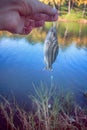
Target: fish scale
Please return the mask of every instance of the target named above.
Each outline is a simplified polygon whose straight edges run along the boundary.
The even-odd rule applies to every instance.
[[[55,24],[53,24],[53,25],[49,31],[46,37],[44,44],[44,61],[46,65],[46,69],[49,70],[53,69],[52,68],[52,65],[55,61],[58,54],[59,47],[58,44],[57,31],[55,26],[57,25]]]

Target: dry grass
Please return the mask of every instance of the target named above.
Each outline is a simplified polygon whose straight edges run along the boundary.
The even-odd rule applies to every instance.
[[[41,89],[37,87],[34,84],[34,89],[36,94],[35,96],[31,96],[34,107],[36,107],[36,111],[34,113],[32,112],[27,112],[19,107],[18,105],[13,103],[13,104],[8,102],[4,97],[0,96],[1,100],[0,105],[0,130],[87,130],[87,114],[85,110],[84,110],[80,107],[74,104],[71,100],[72,99],[71,95],[66,96],[66,98],[62,97],[58,97],[55,93],[54,85],[52,83],[50,89],[46,88],[46,87],[42,82],[41,84]]]

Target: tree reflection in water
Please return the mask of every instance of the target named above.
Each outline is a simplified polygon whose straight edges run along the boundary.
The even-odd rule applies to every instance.
[[[57,27],[58,33],[57,31],[58,35],[58,41],[61,46],[65,47],[69,45],[74,42],[75,44],[76,42],[76,46],[79,47],[87,47],[87,24],[81,24],[73,22],[61,22],[61,23],[59,22]],[[30,34],[26,36],[26,38],[28,40],[35,44],[35,43],[39,42],[44,43],[44,41],[49,30],[52,25],[51,23],[46,23],[45,26],[42,27],[38,29],[38,28],[33,30]],[[6,36],[9,37],[14,37],[12,38],[19,37],[17,38],[21,37],[25,37],[25,36],[15,35],[12,34],[8,32],[0,32],[0,37]]]

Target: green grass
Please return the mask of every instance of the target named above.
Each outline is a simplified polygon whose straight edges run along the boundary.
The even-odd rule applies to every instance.
[[[46,22],[45,25],[45,29],[49,30],[50,27],[52,27],[52,22]]]
[[[82,12],[77,12],[71,11],[71,13],[70,14],[62,15],[61,18],[65,18],[66,20],[73,21],[77,21],[83,18],[82,16]]]
[[[84,17],[83,15],[83,11],[81,9],[77,8],[71,9],[70,15],[69,13],[68,15],[68,11],[66,7],[64,6],[65,7],[61,7],[61,14],[60,12],[61,16],[60,17],[70,21],[77,21],[81,19],[87,19],[87,14],[86,11]]]

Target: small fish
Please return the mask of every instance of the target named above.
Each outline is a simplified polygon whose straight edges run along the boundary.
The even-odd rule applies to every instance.
[[[54,26],[52,26],[47,35],[47,36],[45,40],[44,47],[44,61],[46,65],[46,69],[48,70],[52,70],[52,65],[55,61],[58,54],[59,47],[58,44],[57,34],[56,27]]]

